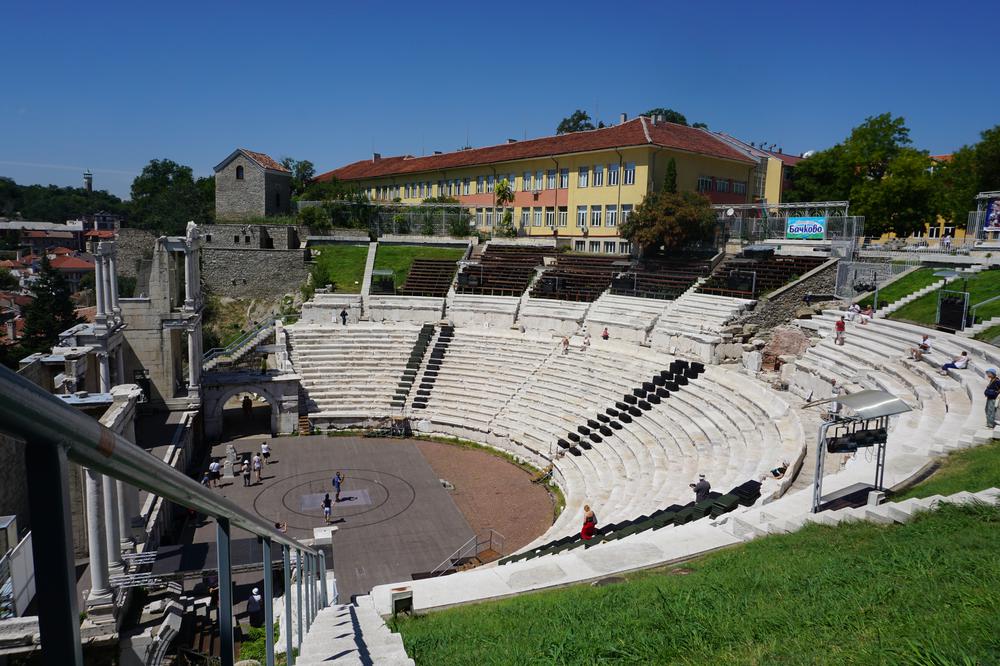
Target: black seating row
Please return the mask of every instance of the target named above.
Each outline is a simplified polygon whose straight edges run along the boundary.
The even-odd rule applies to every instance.
[[[451,260],[441,259],[422,259],[418,258],[413,261],[404,283],[399,290],[399,294],[411,296],[446,297],[457,269],[457,263]]]
[[[657,510],[650,514],[619,522],[598,527],[593,538],[584,541],[579,533],[560,538],[519,554],[506,557],[498,561],[500,565],[558,553],[580,547],[589,548],[599,543],[612,541],[649,530],[658,530],[670,525],[680,525],[709,516],[715,518],[732,511],[741,506],[752,506],[760,496],[761,485],[758,481],[750,480],[735,487],[725,494],[714,492],[709,493],[709,498],[701,502],[690,502],[685,505],[674,504]]]
[[[614,276],[622,270],[622,265],[630,262],[628,255],[589,255],[563,254],[557,256],[554,265],[546,269],[534,285],[531,292],[531,297],[576,301],[591,302],[597,299],[609,286]]]
[[[544,256],[553,252],[551,248],[509,246],[495,246],[491,244],[480,258],[478,263],[465,266],[458,276],[456,284],[457,293],[506,296],[520,296],[524,292],[531,280],[537,267],[543,264]]]
[[[707,282],[698,288],[698,293],[744,298],[756,298],[780,287],[814,269],[826,261],[827,257],[773,255],[762,258],[736,257],[727,258],[716,270]]]
[[[412,402],[412,408],[425,409],[439,373],[443,361],[454,335],[454,326],[441,326],[437,339],[431,351],[430,357],[418,387],[417,393]]]
[[[427,323],[422,326],[411,352],[391,402],[391,407],[402,409],[415,381],[417,372],[421,365],[434,332],[434,325]]]

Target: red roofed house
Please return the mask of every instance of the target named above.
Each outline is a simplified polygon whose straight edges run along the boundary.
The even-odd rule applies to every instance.
[[[81,257],[66,255],[61,256],[57,256],[50,262],[53,268],[60,272],[68,283],[72,292],[79,291],[80,282],[84,276],[94,271],[94,263]]]
[[[220,220],[236,220],[289,214],[291,210],[291,172],[267,154],[242,149],[237,149],[215,167],[216,190],[216,217]]]
[[[647,193],[661,188],[669,161],[675,160],[678,189],[702,192],[715,203],[749,203],[748,185],[757,162],[708,131],[642,117],[627,122],[623,114],[620,124],[610,127],[522,141],[511,140],[499,145],[417,157],[410,156],[380,157],[349,164],[318,176],[317,181],[336,179],[357,185],[370,199],[418,203],[428,197],[448,196],[473,209],[477,226],[488,233],[500,219],[505,209],[496,206],[494,195],[496,184],[506,178],[516,195],[509,209],[520,235],[571,237],[573,250],[619,254],[630,250],[629,243],[618,237],[618,227]]]

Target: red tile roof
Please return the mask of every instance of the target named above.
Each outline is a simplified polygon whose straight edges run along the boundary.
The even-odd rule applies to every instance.
[[[485,147],[421,157],[399,156],[355,162],[320,175],[315,180],[322,181],[334,178],[341,180],[357,180],[383,176],[433,171],[450,168],[465,167],[549,156],[645,145],[656,146],[752,164],[752,160],[704,130],[671,123],[653,124],[649,118],[641,117],[616,126]]]
[[[58,270],[86,271],[94,269],[94,263],[88,261],[78,257],[65,255],[58,256],[51,261],[52,267]]]
[[[288,173],[290,171],[281,164],[266,154],[245,149],[239,149],[241,152],[264,168]]]
[[[91,230],[84,233],[84,237],[91,238],[114,239],[114,231],[110,230]]]
[[[36,231],[31,230],[23,232],[24,237],[29,238],[35,238],[72,239],[74,235],[72,231]]]
[[[26,268],[25,264],[15,260],[0,260],[0,268],[11,270],[20,270]]]
[[[61,246],[56,246],[48,250],[48,253],[59,256],[62,255],[69,255],[74,253],[75,251],[69,248]]]
[[[951,162],[953,159],[953,154],[942,154],[940,155],[932,155],[931,157],[932,161],[940,163],[945,162]]]
[[[780,160],[785,166],[795,166],[805,158],[799,156],[771,151],[765,151],[771,156]]]

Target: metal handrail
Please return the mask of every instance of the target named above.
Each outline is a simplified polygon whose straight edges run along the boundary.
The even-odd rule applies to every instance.
[[[278,531],[270,524],[233,502],[210,491],[194,480],[155,457],[85,414],[69,406],[56,397],[6,368],[0,368],[0,430],[25,441],[27,446],[47,445],[64,448],[70,459],[84,466],[215,518],[228,520],[232,525],[274,542],[316,556],[317,551]]]
[[[503,547],[504,539],[503,535],[491,528],[487,528],[488,536],[481,534],[476,534],[465,542],[448,557],[433,569],[431,571],[429,575],[433,577],[441,576],[453,565],[455,560],[468,556],[466,552],[472,544],[475,546],[474,554],[478,556],[482,551],[481,546],[485,545],[492,549],[495,537],[501,549],[501,556]]]
[[[976,324],[976,311],[978,307],[982,306],[995,301],[1000,300],[1000,295],[985,300],[975,304],[971,306],[970,311],[970,315],[972,324]]]
[[[219,356],[231,354],[240,349],[246,342],[254,337],[267,328],[272,327],[276,319],[272,317],[266,322],[259,325],[253,329],[240,335],[237,339],[231,342],[224,347],[219,347],[213,348],[203,354],[203,363],[211,360]]]

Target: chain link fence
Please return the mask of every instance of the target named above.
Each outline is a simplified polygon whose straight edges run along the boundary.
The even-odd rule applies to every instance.
[[[410,204],[395,202],[349,201],[298,201],[299,211],[311,208],[320,208],[325,216],[320,225],[338,229],[357,229],[366,231],[377,237],[387,234],[462,237],[472,235],[474,218],[472,209],[462,204],[436,203]]]

